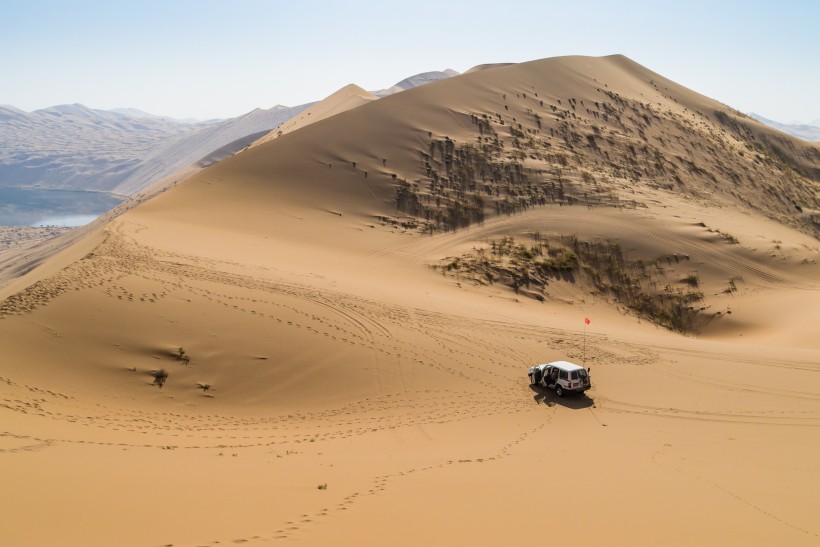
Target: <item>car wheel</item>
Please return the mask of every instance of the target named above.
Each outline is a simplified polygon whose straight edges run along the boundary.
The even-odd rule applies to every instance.
[[[556,385],[555,390],[556,394],[558,397],[562,397],[564,393],[563,390],[562,386],[559,384],[560,385]]]

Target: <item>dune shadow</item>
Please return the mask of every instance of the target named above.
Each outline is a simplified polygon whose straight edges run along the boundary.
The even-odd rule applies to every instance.
[[[529,386],[534,393],[533,399],[538,404],[545,404],[550,407],[557,405],[572,409],[585,409],[594,406],[594,401],[585,393],[569,393],[560,398],[554,390],[540,386],[534,385]]]

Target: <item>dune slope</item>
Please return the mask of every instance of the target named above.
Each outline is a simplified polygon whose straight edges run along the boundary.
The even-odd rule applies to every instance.
[[[325,118],[225,159],[94,229],[83,241],[0,290],[0,340],[4,353],[0,377],[0,458],[7,494],[0,502],[3,540],[14,545],[276,544],[291,542],[308,545],[524,544],[545,534],[541,513],[550,507],[564,512],[547,531],[552,541],[585,545],[622,544],[816,545],[820,534],[813,508],[820,481],[820,348],[812,331],[820,318],[816,228],[812,223],[818,149],[765,128],[620,56],[559,58],[484,69],[412,89]],[[638,313],[612,288],[597,286],[582,262],[569,273],[550,275],[543,286],[511,287],[501,274],[526,254],[500,256],[494,280],[439,266],[483,254],[489,262],[502,239],[530,246],[565,236],[584,242],[616,241],[625,260],[641,260],[659,295],[689,287],[704,293],[696,311],[708,319],[700,335],[681,335]],[[528,384],[526,370],[535,363],[564,359],[590,366],[593,386],[586,396],[563,397]]]
[[[281,125],[272,131],[254,141],[253,146],[268,142],[281,136],[316,122],[378,99],[376,96],[353,84],[349,84],[330,95]]]

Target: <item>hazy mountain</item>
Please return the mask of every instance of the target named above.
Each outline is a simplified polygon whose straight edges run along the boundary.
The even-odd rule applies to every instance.
[[[179,118],[175,118],[166,116],[162,116],[146,112],[142,110],[134,108],[114,108],[116,109],[111,109],[111,111],[135,118],[163,118],[188,124],[206,124],[215,123],[221,121],[220,119],[211,119]]]
[[[28,113],[14,108],[0,107],[0,173],[0,187],[101,190],[111,192],[136,169],[143,157],[161,143],[193,131],[198,127],[165,118],[136,118],[115,112],[91,109],[79,104],[54,106]]]
[[[239,117],[221,121],[192,123],[154,115],[135,109],[121,109],[114,111],[92,109],[79,104],[54,106],[29,113],[9,106],[0,107],[0,178],[0,187],[98,191],[129,195],[138,192],[152,182],[199,160],[210,153],[244,137],[272,129],[309,106],[286,107],[277,106],[268,110],[258,109]]]
[[[274,128],[316,103],[312,103],[291,107],[278,105],[266,110],[257,109],[236,118],[204,121],[182,120],[156,115],[134,108],[119,108],[111,111],[92,109],[79,104],[54,106],[29,113],[8,105],[0,106],[0,186],[1,187],[97,191],[133,195],[157,180],[204,159],[210,163],[233,153]],[[459,74],[451,69],[414,75],[373,94],[384,96]]]
[[[164,117],[155,114],[149,113],[139,109],[133,108],[116,108],[109,111],[121,114],[131,117],[136,118],[160,118]]]
[[[816,120],[807,124],[787,124],[771,120],[755,113],[748,114],[756,120],[769,126],[777,129],[791,135],[807,141],[816,142],[820,142],[820,119]]]
[[[370,92],[374,95],[381,98],[390,95],[429,83],[459,75],[457,71],[451,69],[447,69],[443,71],[434,71],[417,74],[404,79],[389,88]]]
[[[201,127],[161,143],[143,155],[132,171],[112,189],[115,193],[132,195],[147,187],[152,183],[190,165],[200,162],[205,165],[232,154],[249,144],[266,132],[277,127],[313,104],[313,102],[293,107],[277,106],[267,110],[256,109],[244,115]]]
[[[11,105],[7,105],[3,104],[5,105],[0,105],[0,121],[8,121],[16,119],[22,119],[26,114],[26,112],[15,107]]]

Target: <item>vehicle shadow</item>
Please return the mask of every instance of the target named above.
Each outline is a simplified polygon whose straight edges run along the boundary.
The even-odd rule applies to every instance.
[[[574,393],[566,394],[562,397],[558,397],[554,390],[536,385],[529,386],[534,393],[533,399],[538,404],[545,404],[550,407],[557,405],[572,409],[585,409],[594,406],[594,401],[584,393],[578,394]]]

